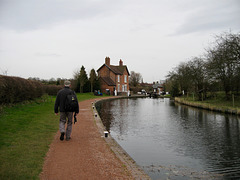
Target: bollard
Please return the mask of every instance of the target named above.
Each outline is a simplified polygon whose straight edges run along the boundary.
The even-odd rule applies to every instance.
[[[108,131],[104,131],[105,137],[108,137]]]

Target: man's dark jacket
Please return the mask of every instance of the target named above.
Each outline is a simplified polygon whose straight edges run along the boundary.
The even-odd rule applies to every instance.
[[[54,109],[55,113],[58,113],[59,111],[59,106],[60,108],[60,112],[65,112],[65,103],[67,95],[68,95],[72,93],[74,93],[76,95],[74,91],[72,91],[69,87],[65,87],[59,91],[57,95],[57,97],[55,103]],[[75,112],[78,113],[79,113],[79,106]]]

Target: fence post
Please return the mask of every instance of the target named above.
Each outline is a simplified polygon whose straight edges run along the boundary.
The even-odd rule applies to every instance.
[[[234,107],[235,106],[234,99],[234,94],[232,94],[233,106]]]

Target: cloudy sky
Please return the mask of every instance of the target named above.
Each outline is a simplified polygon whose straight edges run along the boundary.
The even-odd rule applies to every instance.
[[[116,1],[112,0],[0,0],[0,74],[6,74],[12,76],[19,76],[24,78],[33,77],[39,77],[40,79],[61,78],[72,78],[75,71],[79,70],[82,65],[84,65],[88,74],[93,67],[96,71],[104,62],[106,56],[110,57],[112,65],[117,65],[122,58],[124,64],[128,66],[129,71],[133,71],[141,73],[145,82],[151,82],[155,80],[165,79],[166,74],[180,63],[186,61],[195,56],[199,57],[204,54],[205,48],[210,46],[210,43],[214,41],[214,36],[225,32],[240,33],[240,0],[120,0]]]

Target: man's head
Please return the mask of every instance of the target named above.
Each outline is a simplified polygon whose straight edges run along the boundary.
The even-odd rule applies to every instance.
[[[71,82],[67,80],[65,81],[64,82],[64,86],[66,87],[70,87],[71,83]]]

